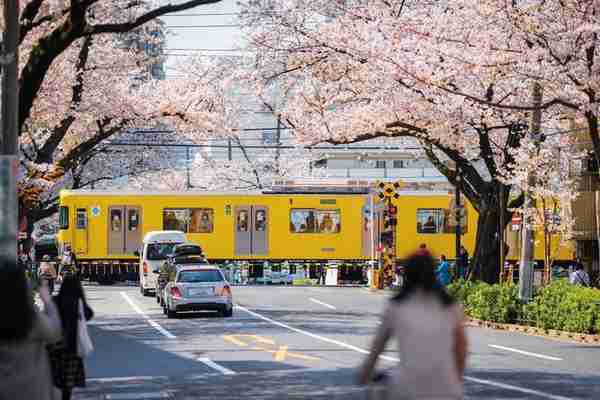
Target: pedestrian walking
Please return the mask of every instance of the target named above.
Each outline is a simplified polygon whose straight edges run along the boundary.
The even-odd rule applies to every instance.
[[[77,259],[70,246],[71,245],[66,245],[61,258],[61,275],[68,273],[74,273],[76,274],[78,270]]]
[[[465,247],[461,246],[458,259],[458,268],[459,278],[464,279],[468,278],[467,277],[469,265],[469,254]]]
[[[430,255],[417,253],[409,259],[405,266],[405,283],[402,291],[389,301],[384,311],[381,324],[378,328],[370,353],[359,372],[359,383],[368,384],[377,374],[373,373],[378,358],[385,348],[387,342],[393,337],[396,341],[401,361],[387,380],[387,399],[415,400],[419,399],[458,400],[463,398],[463,379],[467,350],[467,346],[463,323],[464,315],[461,307],[443,290],[435,285],[435,261]]]
[[[449,264],[447,260],[445,255],[441,255],[440,259],[440,263],[436,270],[436,278],[438,283],[442,288],[450,284],[451,279],[450,275]]]
[[[0,262],[0,306],[3,311],[4,322],[0,326],[0,400],[13,400],[17,399],[38,400],[52,400],[52,392],[53,388],[49,361],[46,349],[47,344],[59,340],[61,336],[61,325],[57,310],[51,299],[48,289],[43,282],[39,289],[39,295],[44,307],[43,311],[37,311],[32,299],[33,299],[24,271],[16,266],[14,262]]]
[[[63,329],[63,336],[61,341],[51,346],[50,353],[53,369],[53,376],[56,387],[62,390],[62,400],[70,400],[73,387],[85,387],[85,372],[83,359],[91,349],[84,347],[90,345],[85,322],[93,317],[93,312],[87,304],[81,283],[74,274],[66,274],[58,294],[54,299],[58,309]]]
[[[580,260],[577,260],[575,266],[575,270],[570,273],[569,280],[571,284],[576,285],[581,285],[586,287],[590,287],[591,281],[589,276]]]
[[[55,281],[57,277],[57,272],[54,264],[50,262],[50,258],[49,255],[44,255],[43,260],[40,264],[38,275],[40,281],[46,281],[50,294],[53,294],[54,291]]]

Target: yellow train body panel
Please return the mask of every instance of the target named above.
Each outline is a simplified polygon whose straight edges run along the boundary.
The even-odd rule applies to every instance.
[[[67,207],[68,224],[63,224],[59,234],[59,242],[71,244],[80,260],[125,259],[133,258],[133,251],[110,252],[107,232],[111,231],[109,210],[116,205],[120,207],[134,207],[139,209],[139,241],[147,232],[165,229],[163,217],[166,209],[199,209],[212,210],[213,224],[211,233],[186,233],[188,240],[200,244],[210,259],[232,260],[241,259],[300,259],[304,260],[353,259],[363,259],[361,213],[366,200],[364,195],[293,195],[193,194],[180,193],[153,195],[117,193],[62,191],[60,201],[61,207]],[[265,207],[267,214],[267,252],[263,254],[252,254],[236,255],[235,247],[236,219],[236,207]],[[293,233],[290,229],[290,214],[293,209],[300,209],[339,212],[341,216],[339,233]],[[86,229],[77,229],[77,218],[80,211],[87,215]]]
[[[60,229],[58,238],[61,245],[71,244],[79,260],[136,260],[133,252],[140,249],[143,236],[149,232],[184,227],[188,240],[201,245],[210,260],[310,260],[367,261],[377,257],[378,233],[369,232],[366,209],[375,208],[378,201],[365,194],[257,194],[190,192],[154,193],[85,191],[61,191],[60,200]],[[455,233],[447,223],[452,211],[453,197],[446,192],[404,192],[393,202],[398,208],[396,231],[396,255],[403,260],[423,244],[436,256],[444,255],[451,260],[455,258]],[[473,254],[477,228],[477,213],[469,202],[465,202],[466,212],[461,243]],[[553,237],[553,258],[557,260],[571,260],[572,250],[569,245],[558,246],[558,237]],[[507,258],[512,261],[518,258],[519,244],[510,230],[507,238],[511,249]],[[537,233],[535,259],[544,259],[543,236]],[[248,244],[244,237],[254,229]]]

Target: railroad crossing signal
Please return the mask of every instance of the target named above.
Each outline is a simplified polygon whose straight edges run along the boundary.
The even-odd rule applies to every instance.
[[[382,201],[384,214],[384,230],[381,234],[380,238],[381,258],[383,266],[382,271],[376,271],[379,275],[374,281],[379,288],[383,288],[383,282],[385,281],[387,285],[391,285],[392,281],[396,255],[396,230],[398,210],[396,205],[393,204],[393,200],[401,197],[397,191],[404,185],[400,182],[387,183],[383,182],[377,182],[376,186],[378,190],[378,198]]]
[[[383,200],[387,198],[391,198],[398,199],[400,195],[396,192],[404,185],[398,181],[393,183],[377,182],[377,186],[379,190],[379,194],[378,195],[381,200]]]

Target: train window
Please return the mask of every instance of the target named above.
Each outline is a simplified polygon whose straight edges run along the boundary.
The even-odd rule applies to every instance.
[[[315,214],[314,210],[310,209],[291,209],[290,224],[290,228],[291,232],[296,233],[315,233]]]
[[[443,233],[444,223],[444,218],[445,214],[443,209],[417,209],[417,233],[430,234]]]
[[[173,230],[180,231],[185,233],[187,232],[188,210],[186,209],[163,209],[163,230]]]
[[[139,226],[139,211],[135,209],[129,209],[128,212],[128,229],[130,232],[137,231]]]
[[[66,206],[61,206],[59,210],[59,227],[61,230],[65,230],[69,228],[69,208]]]
[[[266,227],[266,212],[263,210],[257,210],[255,214],[255,228],[256,232],[265,231]]]
[[[237,217],[237,231],[240,232],[247,232],[248,230],[249,219],[248,212],[247,210],[240,210]]]
[[[77,209],[76,216],[76,229],[86,229],[87,223],[86,214],[86,210],[84,209]]]
[[[118,209],[113,209],[110,211],[111,231],[116,232],[121,232],[122,226],[122,210]]]
[[[214,225],[214,214],[213,209],[201,208],[197,209],[190,209],[190,214],[189,233],[212,233]]]
[[[339,233],[341,229],[341,225],[340,210],[327,210],[305,209],[292,209],[290,216],[290,231],[293,233]]]
[[[316,210],[317,224],[317,231],[320,233],[339,233],[341,228],[340,219],[340,210]]]

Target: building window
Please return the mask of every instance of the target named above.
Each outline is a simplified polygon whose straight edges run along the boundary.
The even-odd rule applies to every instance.
[[[386,161],[384,160],[377,160],[375,163],[375,168],[382,169],[386,168]]]
[[[276,135],[277,137],[277,132],[274,130],[264,130],[262,133],[262,138],[263,144],[277,144]]]
[[[316,233],[333,234],[341,232],[341,223],[340,210],[328,210],[306,209],[292,209],[290,215],[290,231],[293,233]]]
[[[393,168],[404,168],[404,160],[393,160]]]
[[[214,228],[214,213],[213,209],[205,208],[196,208],[192,209],[163,209],[163,230],[174,230],[186,233],[212,233]]]

